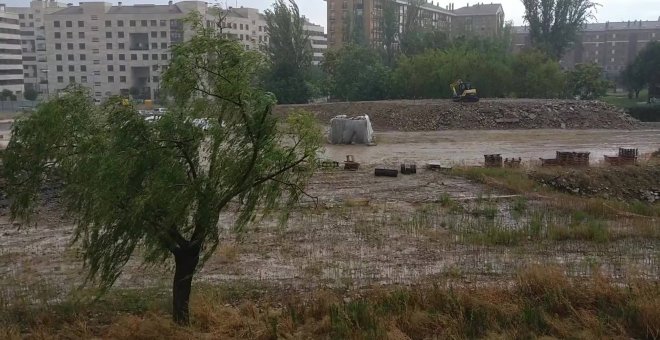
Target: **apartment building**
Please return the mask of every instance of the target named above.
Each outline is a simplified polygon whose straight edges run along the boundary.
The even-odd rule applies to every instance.
[[[560,60],[561,65],[567,69],[571,69],[577,64],[581,63],[594,62],[601,66],[608,78],[615,79],[622,70],[635,59],[638,53],[651,41],[660,41],[660,17],[657,21],[637,21],[617,22],[595,23],[587,24],[579,34],[576,41]],[[513,52],[520,51],[531,46],[528,27],[514,27]]]
[[[309,36],[310,41],[313,54],[312,64],[318,66],[323,62],[325,54],[327,50],[328,46],[327,38],[325,32],[324,27],[319,25],[314,24],[305,19],[304,29]]]
[[[357,34],[367,43],[373,45],[379,45],[382,41],[383,10],[385,5],[395,5],[394,11],[397,15],[400,33],[402,33],[409,17],[409,11],[413,8],[411,0],[325,0],[327,4],[328,26],[328,43],[331,48],[339,48],[351,40],[353,36]],[[444,7],[432,1],[420,3],[418,16],[421,26],[428,29],[441,30],[452,36],[495,36],[502,32],[504,24],[504,11],[500,4],[478,4],[455,9],[454,4],[450,4]]]
[[[20,27],[24,79],[26,89],[31,88],[39,92],[46,92],[47,84],[47,77],[48,65],[46,57],[46,48],[44,19],[45,15],[66,7],[65,4],[49,0],[35,0],[30,2],[30,7],[8,7],[7,11],[18,15],[18,18]]]
[[[19,96],[23,93],[24,87],[24,82],[22,61],[21,37],[18,16],[19,15],[7,12],[5,4],[0,4],[0,91],[9,90],[14,94]]]
[[[21,76],[26,78],[26,85],[44,93],[54,94],[75,82],[89,87],[94,97],[100,100],[111,95],[130,95],[136,98],[157,99],[161,83],[161,77],[171,58],[170,49],[172,45],[190,38],[194,32],[182,22],[192,12],[200,12],[208,27],[218,27],[249,49],[260,50],[268,41],[265,17],[255,8],[230,8],[223,10],[201,1],[184,1],[162,5],[149,4],[125,6],[120,2],[115,5],[104,2],[82,2],[77,6],[59,3],[52,0],[33,0],[28,7],[14,7],[9,9],[20,25],[18,40],[18,50],[24,52]],[[309,23],[305,28],[314,34],[315,59],[321,60],[323,47],[323,27]]]

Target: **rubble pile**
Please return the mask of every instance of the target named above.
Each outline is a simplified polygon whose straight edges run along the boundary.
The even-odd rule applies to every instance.
[[[512,99],[485,99],[477,103],[456,103],[450,100],[420,100],[328,103],[301,105],[281,105],[276,108],[276,113],[285,115],[291,109],[303,109],[313,112],[324,125],[337,115],[355,116],[369,114],[375,130],[422,131],[457,129],[524,129],[545,128],[568,129],[632,129],[639,126],[639,122],[623,110],[599,101]]]
[[[608,198],[606,199],[636,200],[645,201],[651,203],[660,202],[660,165],[650,165],[646,166],[609,167],[582,169],[565,169],[552,172],[535,171],[531,173],[530,177],[538,182],[560,191],[582,196]]]

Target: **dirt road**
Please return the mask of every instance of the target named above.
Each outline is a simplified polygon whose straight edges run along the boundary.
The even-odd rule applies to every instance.
[[[540,158],[553,158],[556,151],[580,151],[591,152],[591,163],[601,162],[604,155],[615,155],[619,147],[638,148],[641,153],[647,153],[660,149],[660,129],[628,130],[569,130],[538,129],[534,130],[500,130],[478,131],[461,130],[424,132],[375,132],[378,145],[369,147],[361,145],[326,145],[324,157],[342,161],[349,154],[354,155],[357,161],[366,164],[396,164],[403,161],[425,163],[431,160],[435,160],[450,164],[460,164],[473,165],[482,163],[484,154],[500,154],[504,157],[521,157],[524,162],[536,162]]]

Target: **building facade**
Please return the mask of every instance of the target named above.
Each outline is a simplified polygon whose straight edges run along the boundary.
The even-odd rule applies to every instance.
[[[327,38],[329,47],[338,48],[352,40],[356,34],[368,44],[373,46],[381,44],[383,39],[383,22],[385,6],[393,6],[393,10],[398,21],[399,33],[403,33],[407,20],[412,17],[410,11],[417,7],[410,5],[414,0],[325,0],[327,4],[328,32]],[[417,17],[420,25],[426,29],[441,30],[452,36],[495,36],[502,32],[504,25],[504,12],[501,4],[478,4],[455,9],[453,4],[442,7],[432,1],[419,4]]]
[[[0,91],[7,90],[11,91],[13,95],[21,96],[24,90],[24,81],[22,61],[21,35],[18,17],[17,14],[7,12],[4,4],[0,4]]]
[[[593,62],[601,66],[608,78],[615,79],[622,70],[635,59],[639,52],[651,41],[660,41],[660,17],[658,21],[634,21],[597,23],[587,24],[579,34],[576,41],[560,60],[561,65],[566,69],[572,69],[576,64]],[[513,51],[518,52],[531,46],[528,27],[514,27]]]
[[[245,8],[230,8],[223,10],[201,1],[170,2],[166,5],[154,5],[150,4],[125,6],[120,2],[116,5],[104,2],[81,2],[77,7],[71,4],[65,5],[52,1],[33,0],[29,7],[10,9],[18,20],[16,25],[19,51],[25,51],[21,77],[25,76],[28,85],[43,93],[55,94],[72,83],[78,83],[90,88],[93,95],[98,100],[119,94],[144,99],[157,99],[161,83],[161,77],[171,58],[170,49],[172,45],[189,39],[194,33],[183,21],[192,12],[200,13],[207,26],[219,29],[242,44],[248,50],[260,50],[268,41],[265,17],[257,9]],[[306,30],[323,32],[323,27],[308,23]],[[18,32],[18,22],[22,24]]]
[[[23,56],[23,66],[25,86],[26,89],[31,88],[39,92],[46,92],[47,88],[48,66],[46,55],[46,51],[45,15],[66,7],[65,4],[54,1],[49,1],[36,0],[30,2],[30,7],[8,7],[6,11],[18,14],[21,33],[21,41]]]
[[[327,38],[325,32],[324,27],[319,25],[314,24],[305,19],[306,23],[305,22],[304,28],[305,32],[309,35],[309,38],[313,54],[312,64],[316,66],[320,65],[323,62],[325,54],[327,50],[328,46]]]

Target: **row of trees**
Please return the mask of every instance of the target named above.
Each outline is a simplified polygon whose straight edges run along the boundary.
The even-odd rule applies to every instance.
[[[641,90],[645,88],[649,88],[648,99],[660,97],[660,42],[650,42],[645,49],[641,51],[633,62],[629,64],[621,75],[621,81],[629,92],[629,98],[633,97],[638,98]]]
[[[276,94],[280,103],[304,103],[315,97],[327,96],[346,101],[404,98],[445,98],[449,96],[448,85],[457,79],[471,80],[482,97],[503,97],[507,96],[552,98],[565,97],[595,98],[603,95],[610,84],[602,78],[602,70],[596,65],[581,65],[571,72],[562,71],[558,60],[584,23],[591,17],[596,4],[587,0],[523,0],[526,10],[525,18],[530,27],[530,36],[535,49],[514,56],[510,53],[511,39],[511,26],[507,24],[502,35],[496,38],[484,39],[459,37],[452,40],[443,30],[423,27],[417,8],[425,1],[411,0],[402,30],[394,3],[384,1],[381,25],[383,32],[381,46],[368,45],[359,21],[348,18],[345,48],[328,52],[320,68],[312,66],[309,38],[303,28],[304,22],[294,1],[277,0],[272,11],[266,11],[267,29],[270,35],[270,43],[267,49],[269,64],[262,78],[263,87]]]

